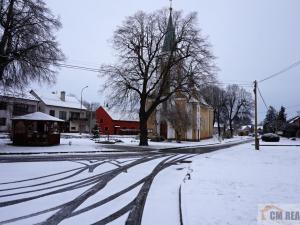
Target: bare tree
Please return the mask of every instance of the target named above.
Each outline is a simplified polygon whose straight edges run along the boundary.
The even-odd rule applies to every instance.
[[[221,124],[225,124],[226,123],[224,114],[225,114],[226,94],[225,90],[215,85],[208,85],[201,90],[201,94],[204,98],[208,104],[212,106],[214,110],[214,124],[217,123],[218,129],[218,135],[221,136]]]
[[[240,88],[238,85],[234,84],[226,87],[226,102],[225,107],[226,115],[228,122],[231,138],[233,135],[233,123],[241,113],[241,112],[246,113],[250,113],[251,115],[253,108],[253,99],[251,93],[246,91],[244,88]]]
[[[176,136],[177,141],[181,141],[182,137],[182,134],[185,134],[192,124],[191,117],[190,117],[186,107],[179,105],[181,104],[173,100],[167,107],[165,110],[165,116],[167,120],[167,122],[168,120],[173,128],[174,128]]]
[[[166,101],[177,92],[190,94],[202,84],[213,79],[214,66],[213,61],[214,58],[210,50],[210,47],[205,38],[200,35],[200,31],[196,25],[196,13],[191,13],[185,17],[179,12],[170,13],[169,20],[167,10],[161,10],[153,13],[147,14],[143,12],[139,12],[127,18],[122,25],[115,31],[112,42],[118,59],[116,63],[102,66],[102,75],[108,77],[104,89],[110,89],[110,95],[111,105],[135,107],[139,109],[140,127],[140,145],[148,145],[147,132],[147,121],[151,114],[157,106]]]
[[[51,12],[46,6],[43,0],[0,0],[0,83],[5,87],[21,87],[28,84],[31,81],[42,81],[51,82],[55,80],[55,71],[53,66],[57,66],[58,63],[64,59],[64,55],[59,48],[54,36],[53,32],[60,28],[61,24],[57,18],[53,16]]]

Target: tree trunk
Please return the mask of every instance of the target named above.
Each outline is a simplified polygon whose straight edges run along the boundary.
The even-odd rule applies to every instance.
[[[142,113],[140,113],[140,141],[139,145],[142,146],[148,146],[148,136],[147,121],[147,117]]]
[[[232,139],[233,136],[233,132],[232,121],[230,121],[229,123],[230,131],[230,135]]]
[[[218,112],[217,116],[217,120],[218,132],[219,137],[221,137],[221,133],[220,120],[220,116]]]

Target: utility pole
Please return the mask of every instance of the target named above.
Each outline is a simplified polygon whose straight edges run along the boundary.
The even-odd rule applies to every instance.
[[[81,114],[83,114],[82,105],[82,94],[84,89],[88,88],[88,86],[86,86],[82,88],[81,91],[80,108],[81,106],[80,110],[79,123],[80,121],[79,126],[80,136],[82,133],[82,120],[85,118],[81,118]]]
[[[257,107],[258,103],[257,105],[257,82],[255,79],[254,83],[254,87],[255,103],[255,125],[254,129],[255,133],[255,150],[259,150],[259,143],[258,132],[257,125],[258,127],[258,122]]]

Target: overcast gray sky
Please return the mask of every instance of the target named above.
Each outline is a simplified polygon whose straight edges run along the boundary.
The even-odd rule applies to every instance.
[[[198,12],[199,25],[204,35],[208,35],[214,54],[217,58],[216,62],[220,70],[218,77],[221,82],[243,83],[261,79],[276,72],[300,59],[300,0],[174,0],[172,8],[188,13],[194,11]],[[63,26],[57,35],[62,48],[67,57],[66,63],[92,67],[97,67],[103,63],[108,63],[114,61],[112,48],[108,42],[117,26],[121,24],[124,19],[139,10],[149,12],[169,6],[169,0],[111,0],[107,1],[101,0],[45,0],[54,14],[60,16]],[[282,105],[289,107],[287,110],[290,116],[294,115],[300,108],[299,92],[300,84],[300,66],[282,75],[264,82],[259,85],[267,104],[278,108]],[[98,78],[96,73],[62,68],[59,72],[56,85],[48,87],[43,85],[43,91],[64,90],[68,93],[72,93],[80,97],[80,89],[86,85],[90,87],[84,91],[84,98],[89,101],[104,102],[104,96],[98,94],[102,81]],[[259,110],[261,119],[263,119],[266,109],[260,99]],[[252,87],[247,89],[252,91]]]

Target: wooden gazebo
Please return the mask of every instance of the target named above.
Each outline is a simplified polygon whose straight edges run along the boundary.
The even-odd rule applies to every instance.
[[[60,133],[58,127],[58,123],[65,121],[57,118],[41,112],[37,112],[29,114],[23,116],[19,116],[12,118],[12,140],[14,145],[31,146],[39,146],[60,145]]]

